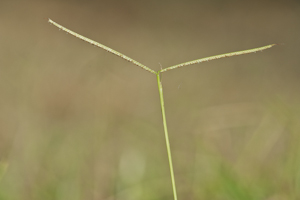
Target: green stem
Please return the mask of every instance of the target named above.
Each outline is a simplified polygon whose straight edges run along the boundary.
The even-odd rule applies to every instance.
[[[168,133],[167,126],[165,111],[164,104],[163,94],[163,90],[160,78],[160,74],[158,71],[157,76],[157,80],[159,92],[160,98],[161,108],[162,112],[163,122],[165,136],[167,151],[169,164],[171,177],[172,185],[174,200],[177,200],[177,194],[176,190],[175,179],[174,174],[172,161],[171,152],[170,146]]]

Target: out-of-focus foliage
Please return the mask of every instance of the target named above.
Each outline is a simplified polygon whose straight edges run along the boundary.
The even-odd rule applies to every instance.
[[[130,56],[154,70],[191,60],[203,57],[276,43],[285,43],[262,53],[229,58],[165,72],[162,78],[164,89],[167,118],[179,199],[236,200],[280,200],[300,198],[300,103],[299,91],[300,5],[298,1],[97,1],[17,1],[1,1],[0,12],[0,200],[24,200],[139,199],[172,199],[172,193],[155,76],[121,59],[61,32],[47,22],[48,17],[81,34]]]

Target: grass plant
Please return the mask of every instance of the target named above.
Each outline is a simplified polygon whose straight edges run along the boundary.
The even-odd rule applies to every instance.
[[[174,200],[177,200],[177,196],[175,178],[173,168],[171,152],[168,133],[166,117],[164,102],[162,82],[161,81],[161,73],[167,72],[167,71],[190,65],[197,64],[208,61],[216,60],[217,59],[235,56],[259,52],[270,48],[278,44],[272,44],[256,48],[239,51],[228,53],[207,57],[191,61],[186,62],[168,67],[160,70],[159,71],[155,71],[146,66],[127,56],[102,44],[99,43],[70,30],[59,24],[55,22],[48,18],[48,22],[52,24],[62,30],[68,33],[77,38],[96,46],[109,52],[130,62],[155,75],[156,75],[158,87],[159,92],[163,123],[165,138],[166,145],[168,158],[172,185]]]

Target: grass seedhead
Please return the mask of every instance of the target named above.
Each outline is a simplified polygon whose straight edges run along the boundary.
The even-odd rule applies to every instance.
[[[70,30],[55,22],[48,18],[48,22],[59,28],[59,30],[62,30],[74,36],[75,37],[91,44],[107,51],[121,58],[134,64],[151,73],[156,75],[157,77],[158,88],[160,97],[160,104],[161,104],[163,124],[165,136],[169,164],[171,177],[174,200],[177,200],[177,194],[176,189],[175,178],[173,168],[171,152],[168,133],[167,126],[163,94],[163,89],[161,81],[160,73],[186,66],[214,60],[229,57],[247,54],[259,52],[271,48],[277,44],[273,44],[257,48],[234,52],[217,55],[199,59],[179,64],[162,69],[156,72],[148,67],[127,56],[123,54],[104,45],[90,39]]]

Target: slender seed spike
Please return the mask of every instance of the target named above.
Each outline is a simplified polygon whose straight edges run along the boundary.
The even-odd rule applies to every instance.
[[[269,45],[252,49],[251,49],[240,51],[228,53],[208,57],[195,60],[183,63],[168,67],[168,68],[163,69],[159,71],[160,73],[168,71],[174,69],[189,65],[201,63],[202,62],[214,60],[222,58],[234,56],[247,54],[252,53],[254,53],[268,49],[279,44],[272,44],[270,45]]]
[[[112,49],[104,45],[92,40],[81,35],[66,28],[59,24],[55,22],[50,19],[48,19],[48,22],[54,25],[60,29],[58,30],[62,30],[65,31],[65,32],[70,34],[77,38],[78,38],[89,43],[105,50],[128,61],[144,69],[145,70],[150,72],[154,74],[158,74],[155,71],[149,68],[133,59],[127,56]]]

